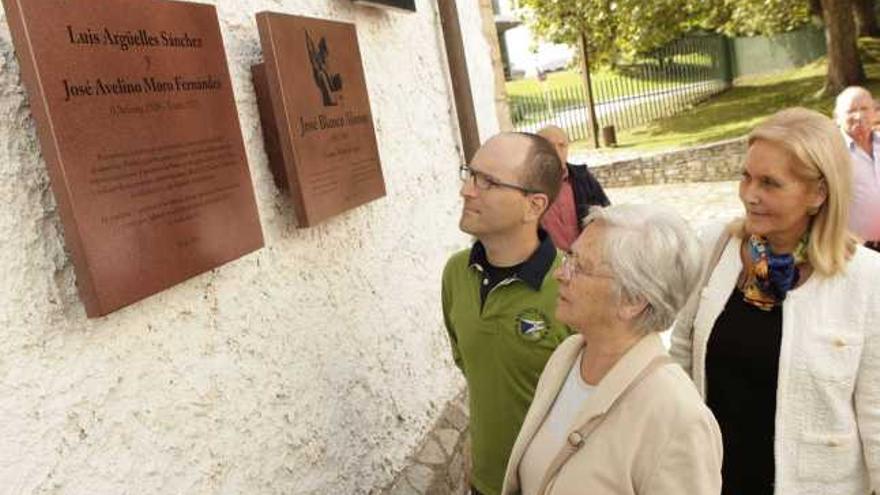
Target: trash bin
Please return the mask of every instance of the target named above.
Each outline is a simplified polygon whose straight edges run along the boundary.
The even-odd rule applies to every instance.
[[[614,147],[617,145],[615,128],[613,125],[609,125],[602,128],[602,134],[604,143],[606,147]]]

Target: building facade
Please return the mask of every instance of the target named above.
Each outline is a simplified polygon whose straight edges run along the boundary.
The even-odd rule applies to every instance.
[[[469,244],[458,229],[460,142],[438,10],[434,0],[417,0],[415,14],[357,6],[349,1],[300,0],[208,0],[217,7],[266,247],[102,318],[88,319],[77,295],[76,282],[5,16],[0,11],[0,189],[6,205],[0,211],[0,270],[4,284],[0,297],[0,494],[62,493],[312,494],[377,492],[395,479],[449,401],[460,393],[464,383],[451,361],[440,309],[440,272],[449,254]],[[290,199],[274,185],[267,161],[250,68],[262,58],[254,14],[262,9],[349,22],[356,24],[388,196],[307,229],[296,228]],[[496,88],[490,51],[478,2],[460,1],[458,6],[481,139],[497,132]]]

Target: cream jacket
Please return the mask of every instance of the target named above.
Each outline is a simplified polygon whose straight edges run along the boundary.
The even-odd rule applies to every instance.
[[[845,273],[829,278],[813,275],[801,286],[789,292],[783,306],[782,340],[779,361],[774,449],[775,467],[775,495],[861,495],[880,490],[880,255],[859,246]],[[731,237],[705,287],[695,293],[673,330],[671,354],[692,377],[702,396],[706,396],[705,360],[708,340],[715,321],[725,306],[742,269],[740,254],[741,238]],[[720,226],[705,236],[704,246],[709,252],[723,230]],[[687,324],[687,315],[695,312],[692,326]]]
[[[621,358],[596,387],[594,394],[587,400],[572,429],[585,425],[594,427],[586,435],[581,446],[563,465],[547,486],[545,493],[554,495],[583,494],[597,495],[660,494],[714,495],[720,493],[722,448],[720,432],[714,418],[701,400],[691,381],[679,367],[671,362],[657,368],[623,395],[624,391],[653,360],[667,354],[658,335],[652,334],[645,337]],[[540,378],[534,398],[518,436],[506,469],[503,494],[519,493],[518,467],[526,448],[546,417],[584,343],[581,335],[573,335],[562,343],[549,360]],[[619,396],[620,402],[611,406]]]

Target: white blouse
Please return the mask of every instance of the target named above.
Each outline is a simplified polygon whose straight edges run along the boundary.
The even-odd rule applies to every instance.
[[[585,382],[580,373],[583,351],[574,361],[565,382],[540,428],[526,449],[519,466],[519,474],[522,491],[522,495],[536,495],[542,481],[543,474],[548,470],[549,466],[566,441],[576,418],[583,408],[584,404],[593,393],[596,387]]]

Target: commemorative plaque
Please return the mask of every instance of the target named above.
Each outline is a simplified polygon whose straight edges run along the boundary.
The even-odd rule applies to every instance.
[[[385,188],[362,64],[354,24],[264,12],[256,16],[265,62],[253,68],[254,82],[259,98],[267,151],[277,184],[290,192],[299,227],[312,226],[334,215],[384,196]]]
[[[66,243],[73,260],[79,291],[89,317],[103,315],[262,247],[263,239],[215,7],[206,5],[160,0],[2,0],[7,16],[63,226]]]

